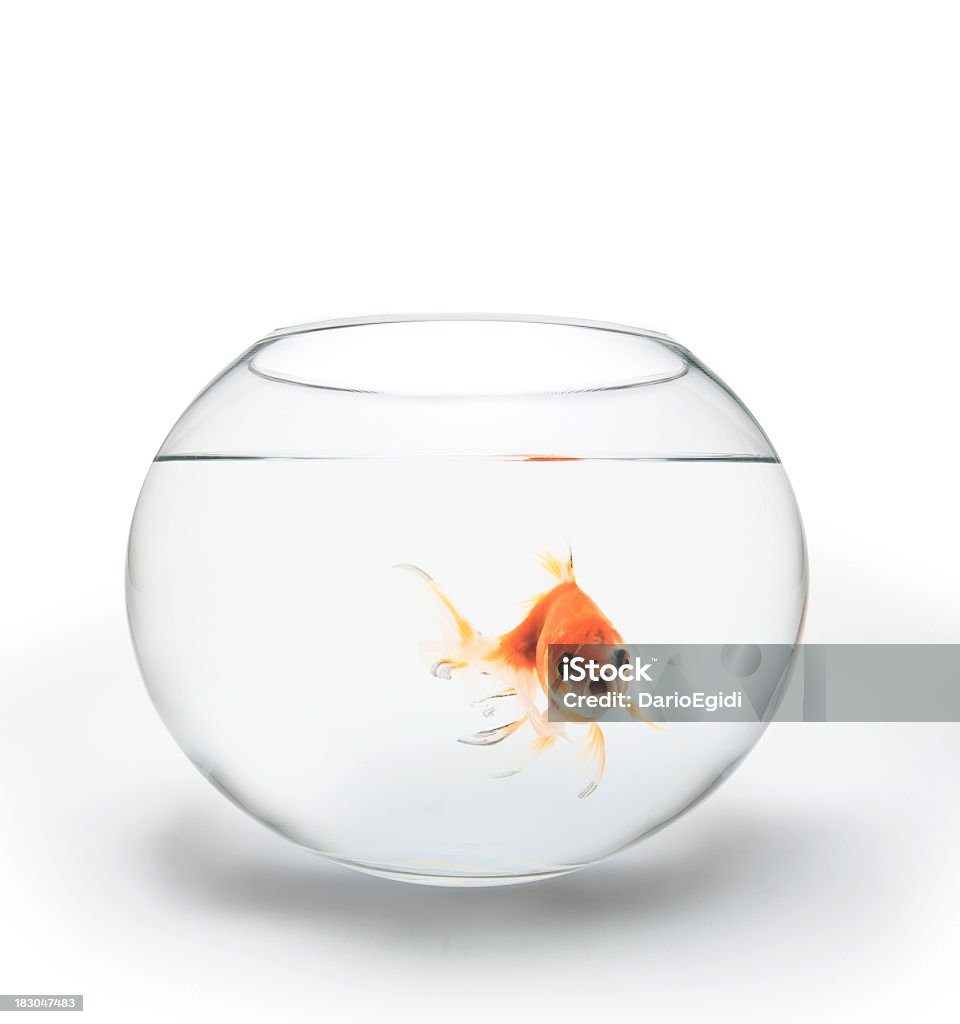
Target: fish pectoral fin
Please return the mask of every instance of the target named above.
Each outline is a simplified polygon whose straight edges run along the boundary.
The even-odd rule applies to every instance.
[[[523,725],[526,721],[526,716],[515,721],[495,728],[480,731],[469,736],[457,739],[459,743],[474,746],[491,746],[501,742]]]
[[[590,782],[579,794],[579,799],[584,799],[590,796],[598,787],[604,773],[606,756],[605,751],[605,742],[602,730],[596,723],[591,723],[587,728],[587,732],[585,737],[581,757],[592,765],[593,775]]]

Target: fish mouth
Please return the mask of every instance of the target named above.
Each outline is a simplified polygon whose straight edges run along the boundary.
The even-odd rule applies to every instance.
[[[616,641],[611,643],[590,643],[572,644],[564,649],[555,660],[551,699],[555,704],[562,705],[566,695],[571,694],[578,698],[577,710],[573,717],[583,721],[592,721],[604,717],[607,712],[606,706],[599,704],[583,705],[578,702],[584,698],[605,698],[612,695],[629,694],[629,683],[622,679],[619,674],[621,668],[631,660],[630,652]],[[618,673],[611,679],[603,679],[588,675],[584,678],[570,678],[578,667],[592,661],[601,666],[611,666]],[[572,716],[568,708],[563,715],[568,719]],[[565,663],[568,671],[563,671]]]

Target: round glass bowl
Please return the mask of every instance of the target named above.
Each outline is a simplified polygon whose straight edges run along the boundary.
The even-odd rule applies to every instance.
[[[757,741],[774,706],[799,636],[806,596],[806,557],[800,520],[788,479],[766,435],[734,394],[690,353],[661,334],[608,324],[515,317],[411,317],[340,320],[277,331],[249,349],[210,384],[178,420],[149,470],[133,519],[128,558],[128,611],[141,670],[157,710],[184,752],[216,787],[252,816],[293,841],[350,867],[409,881],[469,885],[517,882],[575,871],[632,844],[686,811],[725,777]],[[754,680],[750,709],[733,720],[603,721],[555,722],[547,711],[545,646],[552,643],[722,645],[718,671]],[[764,644],[787,653],[758,674]]]

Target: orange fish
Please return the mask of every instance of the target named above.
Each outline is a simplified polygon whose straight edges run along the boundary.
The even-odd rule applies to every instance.
[[[422,652],[429,658],[432,675],[449,680],[458,672],[471,669],[496,678],[502,689],[475,703],[486,703],[500,698],[517,697],[523,715],[514,721],[459,740],[469,745],[489,746],[500,742],[525,725],[535,733],[522,765],[494,777],[514,776],[562,737],[568,740],[565,721],[549,721],[546,709],[541,710],[535,701],[542,694],[549,700],[549,646],[565,648],[572,654],[589,645],[622,645],[622,637],[598,606],[576,583],[572,554],[563,562],[548,552],[540,555],[540,563],[557,581],[550,589],[534,598],[528,615],[513,629],[497,637],[487,637],[476,630],[426,572],[413,565],[395,566],[415,573],[428,584],[443,608],[445,625],[443,641],[421,645]],[[579,796],[584,799],[595,791],[605,770],[605,739],[597,722],[588,723],[581,751],[591,768],[591,779]]]

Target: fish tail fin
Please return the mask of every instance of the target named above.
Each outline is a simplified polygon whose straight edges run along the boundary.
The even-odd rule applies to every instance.
[[[583,748],[582,757],[590,762],[593,769],[593,773],[591,781],[579,795],[580,800],[589,797],[597,788],[604,774],[606,756],[604,735],[600,727],[597,723],[592,723],[588,726]]]
[[[500,743],[527,722],[526,715],[521,718],[501,726],[483,730],[469,736],[462,737],[457,741],[463,744],[473,746],[490,746]]]
[[[443,611],[443,639],[439,642],[426,642],[420,646],[424,659],[431,663],[431,671],[436,677],[449,679],[455,670],[465,668],[476,662],[493,660],[499,647],[499,640],[483,636],[459,610],[431,576],[419,567],[408,564],[400,564],[393,567],[410,572],[426,583]]]

